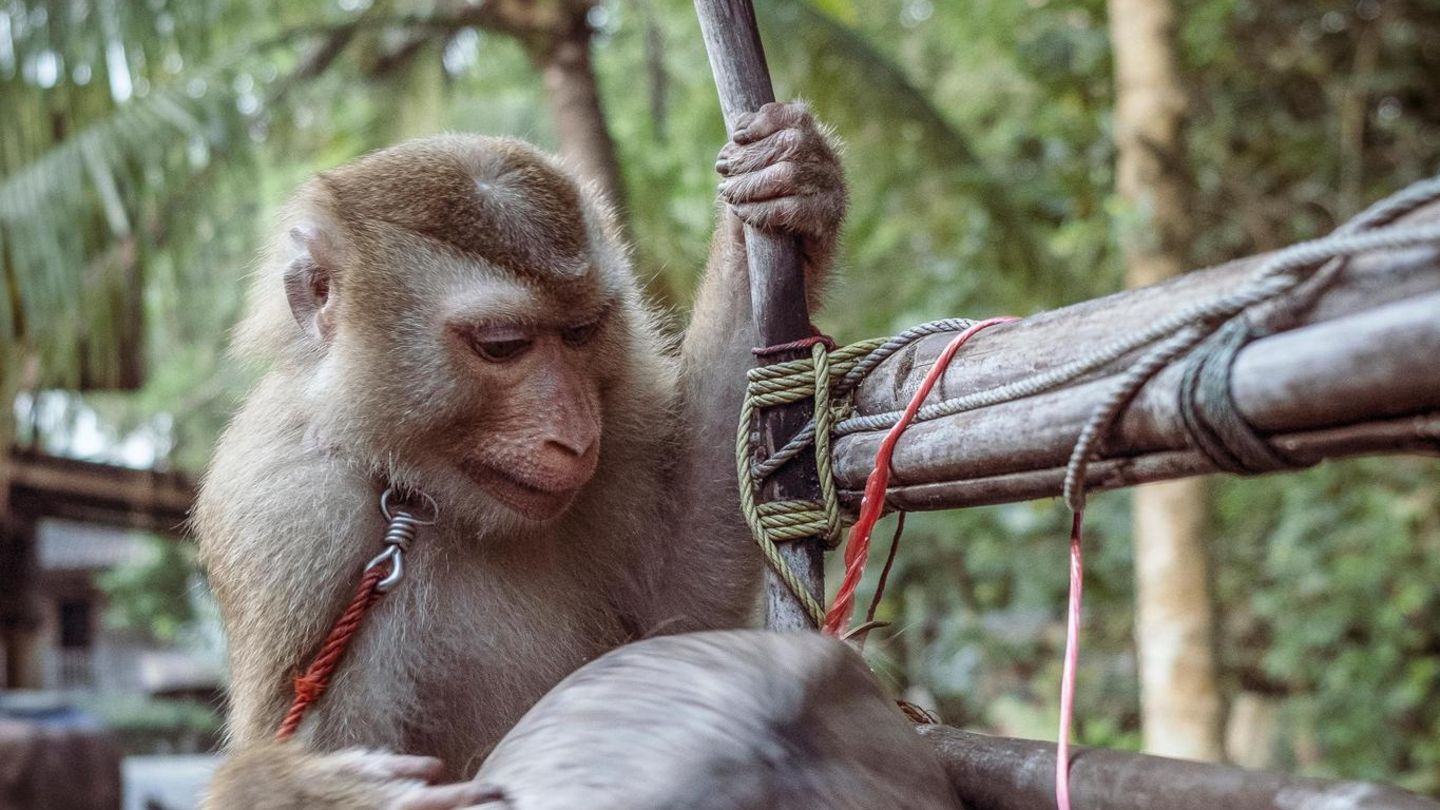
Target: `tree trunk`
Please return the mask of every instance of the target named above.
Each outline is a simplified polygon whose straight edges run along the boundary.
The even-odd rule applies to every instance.
[[[1220,761],[1222,754],[1220,735],[1221,702],[1215,672],[1213,613],[1208,580],[1208,561],[1204,542],[1208,507],[1207,488],[1203,479],[1188,479],[1137,487],[1133,503],[1137,587],[1136,638],[1141,688],[1141,714],[1145,752],[1158,755],[1205,761]]]
[[[390,77],[389,91],[393,94],[392,113],[386,120],[388,142],[396,142],[439,134],[446,126],[445,108],[447,103],[442,62],[435,46],[421,44],[414,53],[407,56],[397,72]]]
[[[1231,703],[1225,730],[1227,759],[1238,767],[1253,770],[1265,770],[1275,767],[1275,750],[1278,737],[1279,711],[1279,701],[1273,697],[1253,692],[1240,692]]]
[[[569,19],[565,28],[542,40],[543,44],[531,47],[531,56],[542,76],[555,127],[560,153],[582,177],[596,184],[605,200],[624,218],[625,194],[617,151],[606,122],[591,59],[591,30],[583,10],[576,10]]]
[[[1133,501],[1137,589],[1136,642],[1140,676],[1144,746],[1148,753],[1216,762],[1221,757],[1220,698],[1215,676],[1214,623],[1204,536],[1207,511],[1206,490],[1201,481],[1176,481],[1137,488]],[[1191,234],[1183,138],[1185,99],[1178,75],[1175,38],[1176,15],[1172,0],[1108,0],[1116,79],[1115,135],[1117,150],[1117,192],[1129,210],[1120,235],[1127,268],[1127,283],[1133,287],[1156,283],[1184,271]]]

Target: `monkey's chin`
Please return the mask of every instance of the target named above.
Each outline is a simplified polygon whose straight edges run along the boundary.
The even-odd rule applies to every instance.
[[[467,465],[467,473],[487,494],[525,519],[536,522],[545,522],[558,517],[566,511],[580,491],[579,487],[562,490],[548,490],[536,487],[491,468]]]

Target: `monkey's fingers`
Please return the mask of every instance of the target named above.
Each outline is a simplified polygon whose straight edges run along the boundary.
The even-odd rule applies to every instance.
[[[330,755],[326,758],[339,769],[374,781],[414,780],[430,782],[440,778],[445,770],[442,761],[433,757],[396,754],[383,751],[364,749],[350,749]]]
[[[393,803],[391,810],[459,810],[472,807],[500,810],[509,806],[503,792],[492,786],[471,782],[466,782],[439,786],[418,787],[408,791]]]
[[[782,129],[791,127],[804,128],[814,128],[814,120],[806,104],[800,100],[788,102],[773,102],[763,105],[758,111],[740,116],[736,121],[732,139],[735,143],[744,144],[758,140]]]
[[[839,187],[838,167],[808,162],[785,161],[744,175],[733,177],[721,183],[719,193],[723,200],[733,205],[790,197],[822,196]]]
[[[716,171],[723,176],[733,176],[753,171],[769,165],[806,156],[806,152],[825,152],[829,147],[819,133],[791,127],[772,133],[761,139],[744,144],[732,142],[726,145],[717,156]]]
[[[788,196],[775,199],[743,203],[731,206],[740,220],[761,230],[773,233],[785,233],[807,237],[820,237],[835,227],[843,217],[845,202],[843,194],[816,194],[803,196]]]

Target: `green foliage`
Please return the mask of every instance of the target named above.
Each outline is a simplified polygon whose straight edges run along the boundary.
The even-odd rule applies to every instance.
[[[1238,682],[1290,697],[1286,721],[1289,739],[1317,746],[1320,762],[1303,762],[1304,751],[1288,750],[1289,758],[1318,772],[1373,779],[1402,778],[1414,790],[1440,791],[1440,751],[1433,734],[1440,725],[1440,567],[1440,473],[1433,462],[1410,460],[1369,460],[1324,466],[1287,478],[1223,485],[1217,506],[1227,541],[1217,547],[1217,585],[1227,621],[1226,668]]]
[[[191,701],[143,698],[120,698],[111,696],[84,706],[87,710],[96,714],[106,727],[121,733],[196,731],[214,734],[220,730],[220,718],[214,709]]]
[[[139,560],[107,570],[98,577],[98,585],[107,595],[106,623],[112,627],[137,633],[163,643],[176,643],[184,629],[195,620],[195,612],[190,594],[195,568],[193,548],[165,538],[151,537],[146,539],[151,551]]]

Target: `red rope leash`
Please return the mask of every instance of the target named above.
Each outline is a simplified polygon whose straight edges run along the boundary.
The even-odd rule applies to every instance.
[[[933,387],[943,375],[958,349],[977,333],[988,327],[1018,319],[1013,317],[998,317],[976,323],[955,337],[937,359],[898,421],[888,432],[877,451],[875,465],[867,480],[860,513],[848,536],[845,551],[845,575],[824,622],[824,632],[838,636],[849,622],[854,608],[855,595],[866,565],[872,532],[883,511],[894,450],[899,438],[909,426]]]
[[[374,565],[366,571],[353,598],[329,633],[315,658],[305,672],[294,679],[294,699],[276,734],[276,741],[285,741],[295,734],[309,706],[323,695],[337,666],[369,610],[384,594],[376,587],[390,572],[393,563]]]

